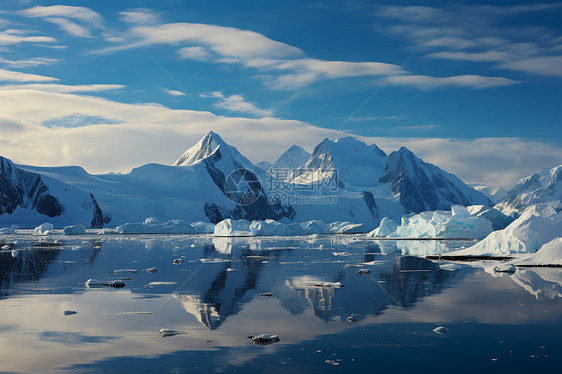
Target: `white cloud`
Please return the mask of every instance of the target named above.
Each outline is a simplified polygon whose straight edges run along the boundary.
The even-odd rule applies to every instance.
[[[0,91],[25,90],[38,90],[46,92],[59,93],[89,93],[109,91],[122,89],[127,87],[123,85],[107,84],[74,85],[50,84],[43,84],[37,83],[35,84],[5,85],[0,85]]]
[[[23,43],[25,42],[30,43],[52,43],[58,41],[54,38],[49,36],[27,36],[22,33],[21,30],[12,29],[0,32],[0,45],[9,45]]]
[[[100,14],[88,8],[84,7],[70,6],[57,5],[53,6],[38,6],[28,9],[20,11],[19,14],[29,17],[37,17],[41,18],[54,17],[60,17],[71,18],[83,21],[93,25],[100,26],[102,22],[102,18]]]
[[[138,9],[133,9],[125,11],[120,12],[119,14],[124,22],[134,24],[143,24],[145,25],[150,24],[154,24],[159,23],[160,19],[160,15],[155,12],[155,11],[151,9],[141,8],[136,8]]]
[[[517,61],[505,62],[499,66],[507,69],[521,71],[533,74],[562,77],[562,56],[550,56],[546,57],[539,57]]]
[[[56,24],[64,31],[71,35],[78,37],[84,37],[91,38],[92,35],[89,29],[83,26],[77,24],[65,18],[54,17],[45,18],[46,21]]]
[[[214,98],[219,100],[213,105],[217,108],[225,109],[231,111],[245,113],[256,116],[261,117],[270,117],[275,113],[269,109],[262,109],[257,107],[254,103],[246,101],[242,94],[238,94],[227,96],[226,97],[223,93],[218,91],[215,91],[208,94],[201,95],[201,97],[208,98]]]
[[[184,96],[187,94],[181,91],[173,90],[163,88],[163,91],[168,94],[172,96]]]
[[[57,81],[58,79],[56,78],[38,75],[6,70],[4,69],[0,69],[0,81],[19,82],[31,82],[36,81],[34,82],[45,81]]]
[[[187,59],[204,60],[208,59],[211,56],[208,51],[204,48],[199,46],[194,46],[196,47],[184,47],[177,51],[181,58]]]
[[[300,49],[268,38],[261,34],[251,31],[213,25],[190,23],[174,23],[152,26],[140,26],[129,29],[131,43],[98,51],[99,53],[143,46],[162,44],[168,44],[175,45],[180,43],[201,45],[221,56],[244,58],[269,57],[280,57],[293,55],[301,53]]]
[[[42,66],[46,66],[51,65],[59,61],[58,59],[48,58],[33,58],[22,60],[11,60],[5,59],[0,57],[0,63],[2,63],[14,67],[25,67]]]
[[[425,131],[429,131],[440,127],[440,126],[435,124],[432,124],[428,125],[418,125],[404,126],[400,126],[396,127],[396,129],[401,130]]]
[[[81,165],[91,172],[128,171],[133,167],[152,162],[170,164],[209,130],[220,133],[227,142],[237,146],[254,162],[271,158],[284,152],[291,144],[298,144],[311,151],[324,137],[341,137],[349,134],[316,127],[305,122],[272,118],[250,119],[219,116],[216,123],[206,112],[169,109],[160,105],[148,104],[125,104],[97,97],[40,91],[31,88],[0,90],[0,102],[5,103],[0,118],[0,131],[11,135],[0,139],[2,154],[18,163],[47,166]],[[404,145],[426,161],[433,163],[467,181],[481,182],[493,186],[511,187],[518,180],[541,168],[561,164],[562,148],[542,142],[515,138],[488,138],[471,140],[423,138],[360,138],[370,143],[376,143],[388,153]],[[55,126],[63,118],[109,118],[113,124],[100,124],[71,128]],[[55,124],[50,128],[44,127],[44,123]]]
[[[433,53],[426,55],[427,57],[443,59],[464,61],[485,62],[493,62],[504,61],[514,57],[512,54],[504,52],[492,51],[488,51],[484,52],[441,52]]]
[[[399,76],[393,76],[384,78],[384,82],[391,85],[406,86],[412,86],[424,90],[446,87],[456,87],[478,89],[507,86],[519,83],[520,82],[501,77],[488,77],[476,75],[465,75],[446,77],[434,77],[419,75],[403,75]]]
[[[25,16],[35,18],[41,18],[57,25],[64,31],[76,37],[92,37],[91,28],[103,28],[102,23],[102,18],[100,14],[86,7],[55,5],[53,6],[38,6],[17,12]]]

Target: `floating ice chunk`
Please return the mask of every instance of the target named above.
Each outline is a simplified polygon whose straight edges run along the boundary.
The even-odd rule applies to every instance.
[[[145,272],[153,273],[157,271],[157,268],[155,267],[150,268],[144,269]]]
[[[188,332],[175,330],[162,328],[160,330],[161,337],[168,337],[177,335],[181,334],[185,334]]]
[[[65,310],[63,313],[65,316],[77,314],[79,312],[72,310]]]
[[[251,236],[250,226],[251,222],[244,220],[239,220],[225,219],[215,225],[214,234],[216,236]]]
[[[439,326],[432,330],[432,331],[440,335],[444,335],[449,331],[448,328],[447,328],[443,326]]]
[[[9,227],[0,228],[0,234],[17,234],[16,229],[20,227],[16,225],[12,225]]]
[[[248,336],[248,338],[252,339],[253,343],[259,345],[266,345],[271,344],[277,342],[281,341],[280,340],[279,336],[274,334],[259,334],[261,335],[253,336]]]
[[[183,259],[179,258],[178,259],[174,259],[173,262],[173,264],[182,264],[184,262]]]
[[[264,292],[266,293],[261,293],[260,296],[263,296],[270,297],[274,294],[270,292]]]
[[[84,226],[82,225],[74,225],[70,226],[66,226],[63,230],[63,234],[66,235],[82,235],[86,234],[86,230]]]
[[[114,275],[115,274],[130,273],[138,273],[138,270],[134,269],[115,269],[117,270],[113,270]]]
[[[304,234],[324,234],[328,232],[329,226],[325,223],[323,221],[317,220],[310,220],[312,221],[307,221],[300,224],[301,228],[302,229]]]
[[[384,217],[381,221],[378,228],[375,229],[367,234],[368,237],[386,237],[390,235],[395,234],[398,224],[393,220],[387,217]]]
[[[347,317],[346,320],[348,323],[352,323],[357,321],[357,319],[352,315],[351,315]]]
[[[459,205],[453,205],[452,207],[451,205],[451,210],[452,216],[455,216],[463,218],[467,218],[471,216],[471,215],[466,207]]]
[[[343,287],[343,284],[340,282],[315,282],[310,285],[317,287],[338,288]]]
[[[360,275],[366,275],[371,274],[371,270],[369,269],[361,269],[356,272]]]
[[[562,237],[558,237],[545,244],[535,253],[531,255],[520,260],[512,261],[518,266],[562,266]]]
[[[215,228],[215,224],[211,223],[203,222],[193,222],[195,223],[191,223],[191,225],[196,233],[205,234],[210,234],[214,233]]]
[[[480,242],[473,246],[463,250],[449,253],[448,255],[457,256],[500,256],[513,253],[534,253],[538,250],[545,244],[560,236],[562,229],[562,212],[558,213],[551,207],[544,204],[539,204],[542,206],[533,206],[528,209],[517,219],[504,229],[493,232]]]
[[[34,231],[33,235],[47,235],[51,233],[54,228],[53,224],[49,223],[44,223],[34,229]]]
[[[145,220],[145,222],[135,223],[126,223],[115,228],[115,231],[120,234],[194,234],[195,230],[193,226],[182,220],[173,220],[165,222],[159,222],[151,217]]]
[[[177,285],[178,283],[179,282],[172,281],[155,281],[147,284],[148,287],[156,286],[160,286]]]
[[[117,288],[121,288],[125,286],[125,283],[119,280],[116,280],[107,282],[103,282],[93,279],[89,279],[85,282],[85,286],[88,288],[98,288],[106,286],[111,287]]]
[[[330,224],[328,230],[329,233],[340,234],[351,234],[362,233],[366,232],[364,224],[359,224],[347,222],[342,222],[338,221]]]
[[[1,250],[11,250],[12,248],[13,247],[7,244],[0,247]]]
[[[442,270],[451,271],[455,271],[460,269],[463,268],[459,265],[451,263],[446,263],[448,264],[440,264],[439,267]]]

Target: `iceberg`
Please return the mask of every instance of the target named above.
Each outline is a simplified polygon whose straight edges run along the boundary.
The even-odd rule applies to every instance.
[[[448,253],[452,256],[501,256],[506,254],[519,253],[535,253],[545,244],[560,236],[562,229],[562,212],[556,213],[553,207],[545,204],[538,204],[529,208],[517,219],[504,229],[493,232],[480,242],[469,248],[459,251]],[[547,248],[547,252],[552,251]]]
[[[66,235],[82,235],[86,234],[86,230],[84,226],[82,225],[74,225],[70,226],[66,226],[63,230],[63,234]]]
[[[0,234],[17,234],[16,229],[19,227],[16,225],[12,225],[9,227],[0,228]]]
[[[34,229],[33,235],[47,235],[51,233],[54,228],[53,224],[49,223],[44,223]]]
[[[164,222],[159,221],[153,217],[149,217],[144,222],[134,223],[126,223],[115,228],[115,232],[121,234],[188,234],[209,233],[213,233],[215,229],[215,224],[203,222],[188,223],[182,220],[176,219]]]
[[[524,258],[520,260],[512,261],[517,266],[523,266],[527,267],[538,266],[562,266],[562,237],[558,237],[545,244],[535,253]]]
[[[252,222],[245,220],[239,220],[225,219],[215,225],[214,234],[216,236],[251,236],[250,226]]]
[[[422,212],[418,214],[412,214],[402,217],[400,225],[385,216],[381,222],[380,226],[366,235],[369,237],[408,238],[437,238],[460,239],[477,239],[485,237],[493,231],[493,226],[491,221],[483,217],[473,217],[465,206],[453,205],[450,211],[432,211]]]
[[[270,219],[263,221],[252,221],[227,219],[220,222],[215,226],[214,235],[217,236],[289,236],[302,235],[325,234],[343,234],[364,233],[364,225],[355,223],[337,221],[329,224],[319,220],[306,221],[301,223],[292,223],[286,224]]]

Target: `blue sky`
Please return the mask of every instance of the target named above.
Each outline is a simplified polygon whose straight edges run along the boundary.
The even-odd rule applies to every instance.
[[[324,137],[338,138],[345,132],[363,137],[389,152],[404,144],[425,159],[468,180],[506,186],[540,167],[551,167],[562,162],[562,2],[455,2],[423,1],[412,2],[338,1],[102,1],[85,2],[3,1],[0,13],[0,140],[1,154],[17,162],[44,165],[79,164],[94,172],[126,170],[147,162],[170,163],[207,130],[217,131],[253,160],[274,159],[294,142],[310,149]]]

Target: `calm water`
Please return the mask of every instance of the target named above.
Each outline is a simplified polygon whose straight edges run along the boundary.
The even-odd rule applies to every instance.
[[[51,237],[44,243],[29,235],[0,236],[0,308],[0,372],[124,373],[265,372],[313,373],[334,372],[529,372],[537,370],[559,371],[562,363],[562,271],[557,269],[518,270],[514,275],[489,274],[473,263],[454,267],[412,256],[448,251],[472,244],[465,242],[406,242],[361,240],[359,236],[336,236],[295,238],[215,238],[204,236],[111,236]],[[91,277],[104,282],[125,278],[125,288],[86,288],[83,283]],[[280,342],[264,346],[256,345],[246,337],[263,333],[279,334]],[[185,333],[161,338],[160,328],[174,329]],[[341,282],[342,288],[317,286],[324,282]],[[444,325],[449,331],[442,336],[431,330]],[[372,273],[359,276],[358,269],[369,269]],[[113,272],[120,269],[133,269],[139,272]],[[157,272],[143,271],[156,266]]]

